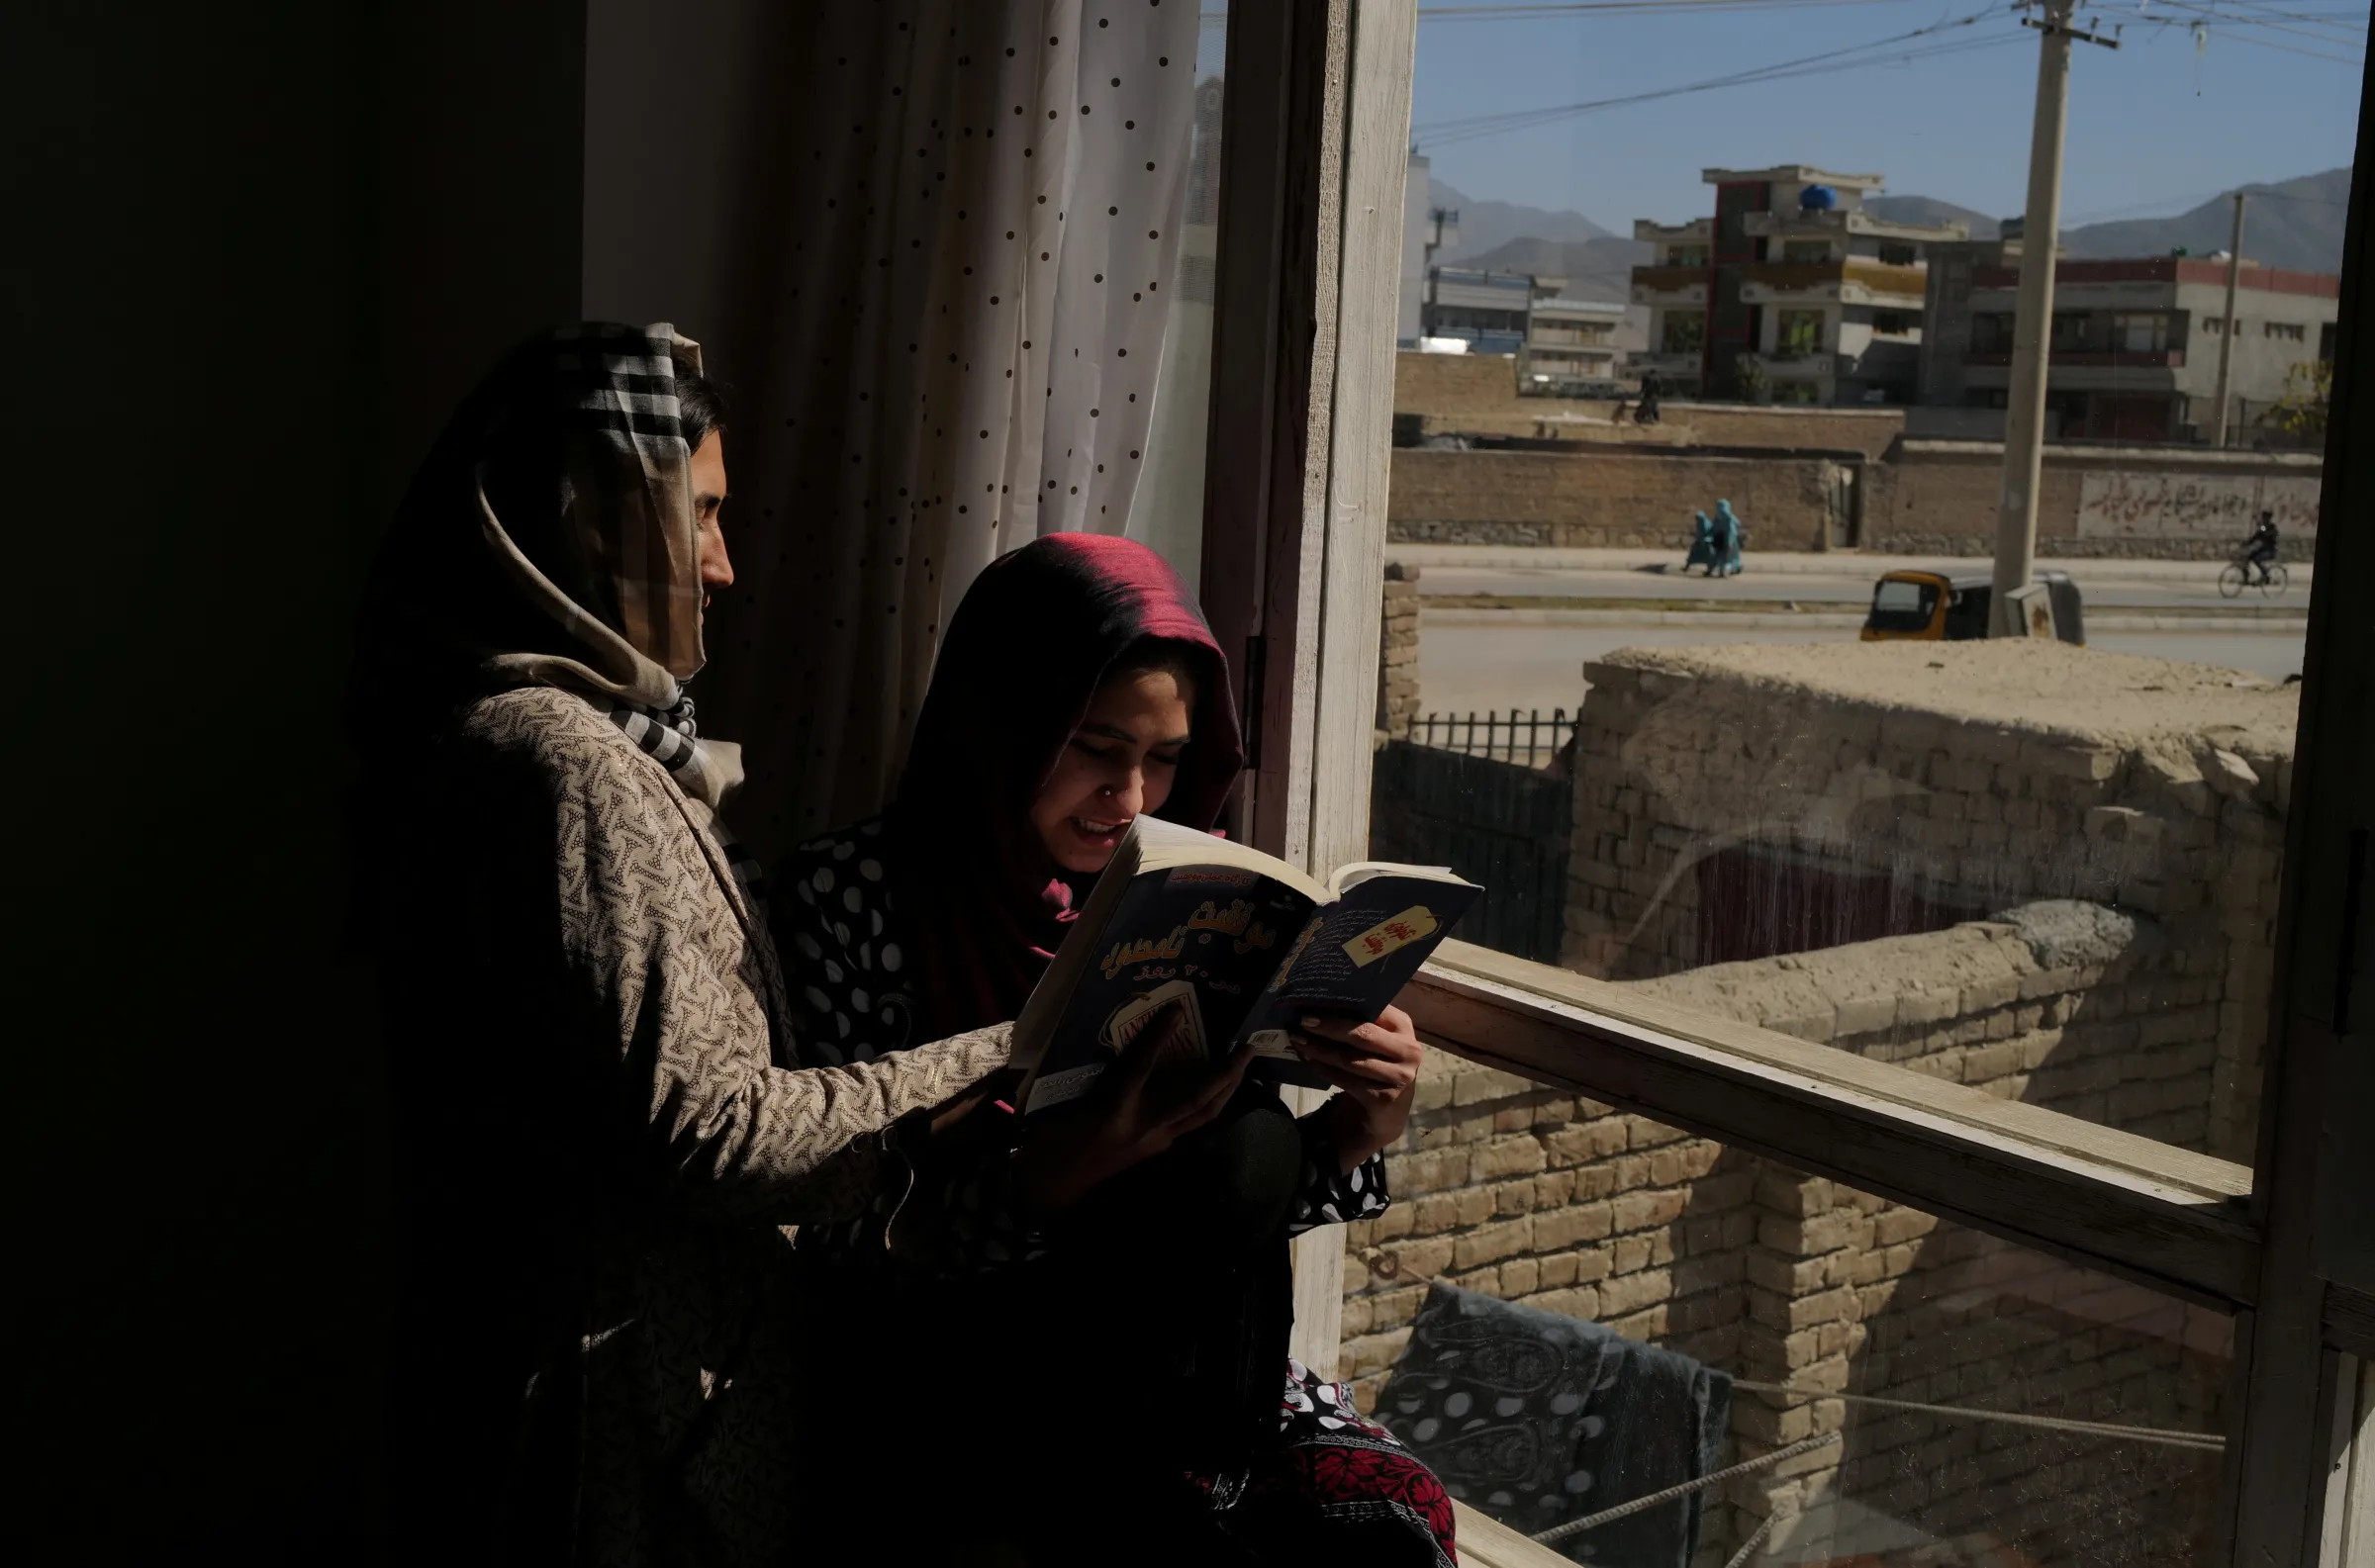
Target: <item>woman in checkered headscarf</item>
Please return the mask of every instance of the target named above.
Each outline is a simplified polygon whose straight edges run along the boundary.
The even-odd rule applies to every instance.
[[[852,1214],[906,1169],[890,1132],[1003,1063],[1005,1027],[977,1030],[878,1063],[797,1070],[780,969],[715,813],[739,777],[732,748],[699,738],[681,684],[701,668],[704,596],[732,580],[716,520],[725,486],[714,396],[699,378],[699,348],[668,329],[587,324],[538,335],[511,354],[458,411],[405,499],[367,599],[354,728],[368,776],[356,826],[363,912],[381,953],[408,1247],[399,1307],[390,1492],[399,1562],[777,1563],[797,1559],[805,1499],[790,1460],[788,1225]]]

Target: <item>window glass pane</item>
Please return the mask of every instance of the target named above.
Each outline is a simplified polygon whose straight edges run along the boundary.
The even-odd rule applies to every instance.
[[[1993,591],[2023,265],[2029,141],[1999,135],[2005,109],[2033,104],[2038,36],[2014,19],[1970,29],[1968,51],[1908,66],[1896,109],[1837,90],[1825,112],[1869,121],[1868,155],[1817,166],[1791,138],[1814,83],[1752,81],[1622,110],[1660,128],[1609,158],[1615,121],[1559,107],[1659,89],[1658,60],[1691,59],[1681,83],[1868,42],[1875,25],[1852,9],[1781,14],[1716,0],[1726,17],[1426,10],[1419,26],[1412,179],[1463,216],[1461,265],[1628,305],[1622,385],[1571,394],[1477,357],[1400,355],[1396,407],[1426,441],[1394,452],[1385,556],[1397,569],[1372,809],[1373,855],[1457,868],[1488,890],[1455,936],[1604,980],[1684,984],[1689,999],[1839,1051],[2246,1164],[2253,1158],[2324,437],[2359,80],[2354,66],[2298,58],[2212,103],[2161,73],[2166,50],[2079,48],[2094,114],[2116,98],[2152,130],[2120,152],[2072,129],[2040,393],[2044,432],[2032,579],[2008,604]],[[2197,191],[2203,131],[2250,138],[2278,116],[2307,176],[2252,188],[2234,304],[2227,302],[2232,202],[2150,198]],[[2278,531],[2270,574],[2237,562],[2262,512]],[[1617,79],[1578,91],[1574,62]]]
[[[1167,321],[1140,480],[1120,530],[1160,551],[1191,585],[1199,580],[1220,207],[1221,139],[1228,6],[1221,0],[1203,5],[1194,62],[1195,81],[1192,118],[1185,147],[1148,150],[1186,156],[1187,180],[1170,276],[1108,299],[1113,310],[1160,310]]]
[[[1415,1124],[1387,1160],[1395,1207],[1348,1231],[1343,1361],[1359,1402],[1428,1456],[1455,1496],[1531,1534],[1709,1471],[1781,1453],[1783,1460],[1702,1493],[1695,1563],[1722,1565],[1770,1520],[1760,1561],[1901,1568],[1932,1564],[2172,1565],[2210,1562],[2232,1334],[2232,1320],[1764,1158],[1451,1058],[1429,1062]],[[1559,1543],[1583,1562],[1671,1561],[1684,1514],[1680,1504]],[[1702,1421],[1689,1395],[1723,1396],[1690,1375],[1696,1365],[1732,1378],[1728,1411]],[[1438,1282],[1476,1294],[1456,1326],[1427,1297]],[[1637,1342],[1688,1359],[1650,1365],[1621,1352]]]

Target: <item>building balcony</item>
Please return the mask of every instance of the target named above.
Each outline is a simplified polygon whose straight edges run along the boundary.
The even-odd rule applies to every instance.
[[[1927,273],[1926,266],[1885,264],[1861,257],[1820,262],[1756,262],[1741,268],[1741,299],[1748,305],[1827,304],[1871,305],[1918,310],[1924,303]]]
[[[1633,270],[1630,294],[1633,304],[1651,306],[1704,306],[1707,302],[1709,273],[1706,268],[1686,267],[1638,267]]]
[[[2050,351],[2048,368],[2102,368],[2180,369],[2186,364],[2185,350],[2124,351],[2081,349]],[[1965,352],[1962,360],[1966,367],[2010,367],[2013,357],[2010,351],[1973,351]]]
[[[1605,349],[1610,347],[1611,329],[1606,327],[1546,327],[1537,323],[1528,336],[1529,348]]]
[[[1828,351],[1781,349],[1739,356],[1742,362],[1755,361],[1771,377],[1778,379],[1802,379],[1826,377],[1840,373],[1842,356]]]
[[[1638,241],[1652,243],[1712,243],[1714,230],[1713,218],[1707,217],[1676,225],[1663,225],[1649,221],[1636,221],[1632,236]]]
[[[1752,236],[1775,238],[1858,236],[1923,243],[1949,242],[1968,238],[1968,227],[1958,222],[1933,226],[1894,223],[1861,209],[1834,209],[1826,211],[1781,210],[1745,214],[1742,221],[1743,231]]]
[[[1639,352],[1628,357],[1624,369],[1636,377],[1654,371],[1663,377],[1696,378],[1701,372],[1704,360],[1700,350],[1692,350],[1685,352]]]

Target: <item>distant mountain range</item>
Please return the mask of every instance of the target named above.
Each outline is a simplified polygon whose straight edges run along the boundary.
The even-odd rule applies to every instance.
[[[1652,260],[1652,246],[1622,236],[1573,210],[1551,210],[1502,202],[1474,202],[1438,180],[1432,184],[1433,203],[1460,212],[1459,242],[1438,251],[1437,261],[1497,270],[1566,277],[1570,297],[1626,300],[1630,267]],[[2338,273],[2351,171],[2345,167],[2270,184],[2249,186],[2243,250],[2247,258],[2280,268]],[[2064,230],[2061,240],[2068,255],[2091,257],[2165,255],[2180,246],[2200,255],[2227,248],[2232,205],[2223,196],[2175,217],[2099,223]],[[1875,197],[1867,204],[1878,216],[1914,224],[1963,223],[1973,238],[1993,238],[1999,231],[1996,217],[1932,197],[1907,195]]]
[[[2272,184],[2248,185],[2242,252],[2248,259],[2279,268],[2331,273],[2341,270],[2344,221],[2352,171],[2347,166]],[[2232,203],[2222,196],[2178,216],[2164,219],[2100,223],[2063,231],[2062,241],[2068,254],[2092,257],[2161,255],[2181,245],[2198,256],[2227,249],[2232,235]]]
[[[1457,243],[1445,245],[1435,256],[1439,263],[1567,278],[1569,297],[1617,301],[1628,300],[1630,267],[1652,260],[1652,246],[1621,236],[1571,209],[1557,211],[1502,202],[1473,201],[1441,180],[1431,182],[1432,203],[1460,213]]]
[[[1992,239],[1999,233],[1999,220],[1978,211],[1929,197],[1909,195],[1868,198],[1865,204],[1867,209],[1884,220],[1912,225],[1963,224],[1972,239]]]

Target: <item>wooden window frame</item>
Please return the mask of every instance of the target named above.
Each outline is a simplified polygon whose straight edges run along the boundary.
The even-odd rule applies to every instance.
[[[2375,919],[2359,919],[2375,818],[2375,617],[2334,611],[2375,595],[2375,536],[2341,525],[2321,529],[2307,645],[2260,1137],[2251,1169],[1747,1026],[1648,1003],[1576,973],[1449,943],[1405,997],[1430,1045],[1836,1178],[2236,1317],[2232,1416],[2215,1560],[2253,1567],[2357,1561],[2337,1511],[2375,1494],[2375,1462],[2354,1462],[2349,1438],[2364,1420],[2361,1365],[2375,1350],[2375,1206],[2344,1197],[2374,1189],[2375,1069],[2352,976],[2375,963]],[[1416,29],[1416,0],[1283,0],[1231,11],[1202,597],[1215,631],[1240,674],[1252,764],[1231,822],[1240,837],[1319,871],[1365,849],[1387,478],[1402,187]],[[2322,506],[2328,519],[2375,516],[2375,395],[2357,392],[2375,370],[2365,167],[2354,174]],[[1296,1352],[1323,1372],[1335,1364],[1343,1242],[1332,1228],[1296,1245]]]

